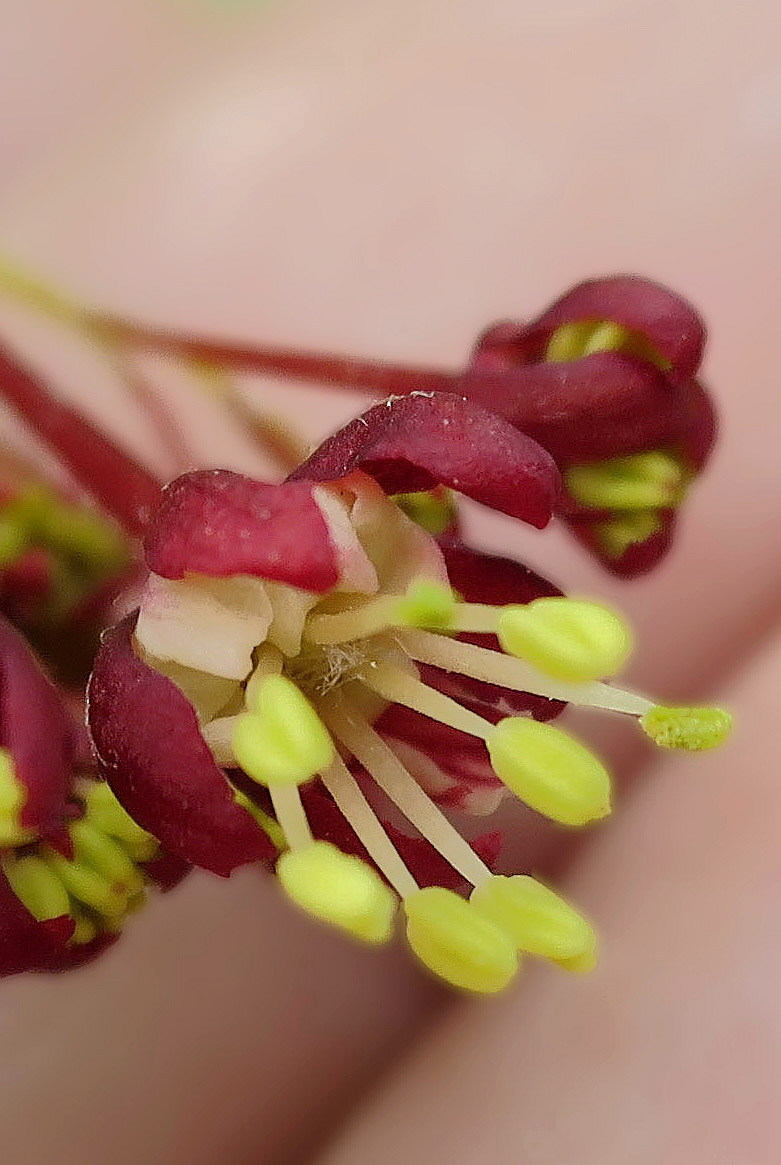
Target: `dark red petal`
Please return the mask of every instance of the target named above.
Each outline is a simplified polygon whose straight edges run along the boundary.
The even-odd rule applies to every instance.
[[[469,399],[501,414],[545,448],[561,467],[673,445],[681,435],[680,396],[669,377],[650,363],[622,353],[605,352],[566,363],[543,363],[514,368],[498,375],[467,372],[457,386]]]
[[[353,854],[373,864],[365,848],[328,793],[319,782],[313,782],[302,788],[302,796],[313,836],[330,842],[346,853]],[[466,882],[424,838],[411,837],[389,823],[383,821],[383,826],[419,886],[438,885],[455,890],[463,890]],[[495,831],[470,841],[472,847],[492,869],[498,859],[502,846],[502,833]]]
[[[549,521],[560,487],[558,472],[550,455],[535,442],[499,416],[456,395],[441,393],[415,394],[390,398],[365,412],[327,440],[290,476],[294,479],[324,481],[339,480],[359,468],[369,472],[388,493],[406,493],[446,485],[482,503],[542,528]]]
[[[9,623],[0,617],[0,746],[6,748],[13,758],[15,775],[27,790],[27,798],[20,815],[21,824],[45,835],[54,831],[66,816],[66,803],[71,781],[71,762],[74,754],[75,732],[65,708],[54,686],[44,674],[23,638]]]
[[[689,302],[662,285],[647,279],[630,275],[618,275],[584,281],[563,295],[526,328],[526,335],[533,345],[537,337],[548,338],[552,332],[563,324],[584,320],[609,320],[643,334],[674,369],[686,376],[692,376],[700,365],[706,335],[704,324],[699,314]]]
[[[153,834],[172,855],[226,877],[237,865],[272,859],[275,852],[266,834],[256,825],[249,814],[237,804],[222,770],[217,766],[199,730],[194,709],[177,687],[138,658],[132,646],[135,613],[105,634],[88,687],[89,724],[101,771],[124,807],[139,824]]]
[[[326,591],[338,581],[337,560],[325,520],[313,496],[312,487],[302,482],[269,485],[223,469],[184,474],[166,487],[145,538],[146,563],[154,573],[170,579],[180,579],[189,571],[219,577],[242,574],[271,579],[316,592]]]
[[[182,880],[191,872],[192,866],[187,862],[171,854],[163,852],[151,861],[142,864],[144,872],[161,891],[167,892],[179,885]]]
[[[578,521],[569,523],[570,528],[581,543],[589,549],[604,567],[619,577],[627,579],[634,578],[650,572],[668,552],[674,539],[677,515],[673,510],[661,511],[662,527],[644,541],[631,545],[626,552],[618,558],[612,558],[604,553],[594,532],[593,524],[587,521]]]
[[[15,895],[4,873],[0,867],[0,977],[31,971],[55,970],[59,968],[65,945],[73,932],[74,926],[73,920],[66,917],[55,919],[45,923],[38,922]]]
[[[445,560],[451,585],[466,601],[500,606],[530,602],[535,598],[561,595],[562,591],[554,584],[514,560],[475,551],[456,539],[442,539],[440,544]],[[560,702],[533,694],[518,692],[431,667],[420,667],[424,681],[477,713],[495,721],[503,716],[529,714],[539,720],[549,720],[560,714],[566,706]],[[498,640],[492,635],[464,635],[458,639],[500,651]]]

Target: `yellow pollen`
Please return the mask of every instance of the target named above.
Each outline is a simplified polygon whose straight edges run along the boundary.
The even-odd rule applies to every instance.
[[[383,944],[391,939],[397,899],[373,869],[357,857],[344,854],[333,845],[324,841],[315,841],[304,848],[282,854],[277,864],[277,875],[286,893],[300,907],[321,920],[341,928],[369,944]]]
[[[689,751],[702,751],[720,746],[729,736],[732,725],[732,717],[727,711],[714,707],[668,707],[657,705],[640,719],[641,728],[661,748]]]
[[[548,887],[529,876],[519,875],[508,877],[495,875],[478,886],[473,892],[470,900],[478,910],[511,934],[519,950],[551,959],[558,962],[579,958],[593,949],[594,937],[592,927],[580,914]]]

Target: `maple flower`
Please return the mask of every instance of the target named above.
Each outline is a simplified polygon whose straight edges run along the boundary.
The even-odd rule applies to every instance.
[[[567,501],[560,511],[573,531],[612,572],[628,578],[651,570],[671,545],[677,513],[691,483],[708,459],[716,434],[716,417],[709,395],[697,378],[705,341],[705,327],[696,310],[681,297],[657,283],[633,275],[590,279],[569,290],[531,323],[505,322],[491,326],[479,339],[459,390],[506,416],[546,447],[562,469]]]
[[[429,393],[390,398],[327,439],[283,484],[269,485],[222,469],[188,473],[166,486],[145,537],[145,555],[150,574],[138,609],[105,635],[88,688],[89,723],[101,773],[128,814],[172,855],[224,876],[245,863],[273,866],[282,889],[300,908],[372,945],[390,940],[401,901],[410,945],[428,969],[461,989],[495,993],[512,981],[525,952],[576,970],[593,964],[595,941],[591,924],[547,886],[527,875],[494,875],[495,837],[469,845],[442,810],[445,804],[485,812],[508,790],[540,813],[569,827],[585,826],[610,812],[610,779],[602,763],[575,739],[548,722],[567,702],[633,715],[662,746],[698,749],[720,743],[730,719],[717,709],[670,709],[604,682],[623,665],[632,644],[623,619],[598,604],[570,600],[516,562],[476,553],[454,539],[442,546],[395,502],[392,496],[448,487],[540,528],[547,523],[559,498],[559,474],[550,455],[511,423],[458,395]],[[377,804],[391,802],[420,836],[412,839],[382,820]]]
[[[42,669],[17,630],[0,617],[0,918],[0,977],[27,971],[57,971],[84,964],[113,942],[128,915],[142,906],[148,882],[168,887],[181,879],[187,864],[164,856],[158,841],[139,827],[121,807],[107,785],[90,775],[88,749],[58,692]]]

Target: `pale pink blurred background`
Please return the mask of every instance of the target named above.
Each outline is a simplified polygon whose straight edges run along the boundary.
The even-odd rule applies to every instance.
[[[621,597],[640,625],[637,677],[677,698],[740,670],[778,616],[781,400],[777,387],[781,178],[781,15],[772,0],[720,5],[703,0],[278,0],[0,0],[0,248],[101,305],[155,321],[230,335],[457,365],[480,326],[497,316],[531,313],[583,275],[633,269],[669,283],[699,303],[714,332],[706,368],[723,404],[724,438],[713,469],[688,510],[683,545],[657,578],[632,585]],[[249,872],[226,884],[198,877],[149,913],[105,962],[68,980],[15,980],[0,987],[0,1122],[7,1165],[201,1165],[311,1161],[400,1051],[421,1035],[445,1000],[396,952],[370,957],[291,915],[268,885]],[[164,464],[153,436],[94,363],[3,308],[3,321],[26,353],[151,463]],[[560,533],[527,534],[481,515],[476,537],[517,551],[572,589],[619,593]],[[316,438],[356,408],[356,401],[259,384],[255,387]],[[179,406],[199,435],[204,462],[251,467],[252,450],[178,393]],[[648,763],[621,737],[600,738],[625,771]]]

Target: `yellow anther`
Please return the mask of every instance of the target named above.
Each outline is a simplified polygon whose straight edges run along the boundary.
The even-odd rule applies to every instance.
[[[563,824],[578,826],[607,815],[610,810],[610,780],[607,771],[598,759],[574,738],[546,723],[541,723],[529,718],[518,717],[501,720],[486,741],[495,773],[515,794],[539,812]]]
[[[119,803],[107,782],[97,781],[88,783],[84,796],[86,811],[86,820],[95,825],[98,830],[118,840],[130,856],[136,862],[150,861],[156,856],[160,847],[156,839],[135,822]]]
[[[577,958],[593,948],[594,938],[592,927],[577,911],[548,887],[529,876],[519,875],[508,877],[496,875],[479,884],[472,893],[470,900],[479,911],[511,935],[519,950],[559,961]]]
[[[579,359],[583,356],[585,347],[592,334],[598,326],[598,322],[593,320],[583,320],[562,325],[553,332],[548,342],[545,359],[550,362],[567,362]]]
[[[78,820],[69,827],[76,861],[100,874],[119,893],[130,896],[143,891],[144,883],[143,877],[119,842],[101,832],[92,824],[85,820]]]
[[[396,897],[373,869],[359,858],[344,854],[331,844],[323,841],[316,841],[304,848],[285,852],[277,863],[277,874],[286,893],[301,908],[323,921],[343,929],[367,943],[380,944],[390,940],[397,903]]]
[[[26,549],[29,543],[27,531],[24,525],[15,514],[13,505],[9,505],[0,516],[0,568],[4,568],[16,562]]]
[[[77,863],[69,861],[55,851],[47,848],[43,853],[44,859],[49,867],[62,883],[70,895],[86,906],[109,919],[117,918],[125,913],[127,905],[127,897],[112,887],[109,882],[91,869]]]
[[[423,491],[394,495],[393,499],[406,515],[434,537],[443,534],[453,522],[456,516],[456,510],[452,495],[449,490],[439,490],[435,491]]]
[[[608,351],[619,351],[625,348],[631,340],[631,334],[625,327],[611,320],[604,320],[594,328],[583,347],[583,356]]]
[[[392,619],[395,624],[402,626],[446,630],[452,626],[456,608],[456,600],[451,590],[447,587],[428,579],[418,579],[409,586],[405,595],[395,601]]]
[[[40,921],[44,921],[63,916],[68,914],[70,905],[68,893],[57,875],[39,858],[32,855],[3,861],[3,869],[10,885],[16,895],[34,917]]]
[[[600,679],[617,672],[629,656],[632,646],[631,632],[622,618],[608,607],[593,602],[557,597],[536,599],[527,605],[506,607],[499,616],[498,633],[503,650],[531,663],[546,673],[559,679],[580,682]]]
[[[26,800],[27,794],[25,787],[16,777],[13,759],[8,749],[0,748],[0,849],[22,845],[36,839],[36,831],[21,825],[20,812]]]
[[[73,915],[75,922],[75,928],[70,941],[75,945],[85,945],[90,942],[97,936],[98,928],[95,922],[86,915],[76,911]]]
[[[427,887],[408,896],[404,903],[407,919],[407,935],[410,945],[420,960],[433,972],[454,986],[477,993],[495,993],[505,989],[518,971],[518,957],[512,936],[464,899],[443,887]]]
[[[667,707],[659,705],[640,718],[640,724],[648,736],[659,746],[663,748],[690,751],[702,751],[720,746],[729,736],[732,725],[732,718],[729,712],[716,707]]]
[[[16,814],[22,807],[26,799],[26,792],[25,788],[16,776],[13,759],[9,751],[4,748],[0,748],[0,814],[11,815]]]
[[[565,471],[564,478],[568,491],[578,504],[592,509],[631,510],[676,506],[681,501],[688,476],[684,467],[676,457],[661,450],[574,466]]]
[[[585,949],[579,954],[569,958],[555,960],[564,970],[577,974],[585,974],[591,972],[598,964],[598,950],[596,936],[592,933],[591,941]]]
[[[326,729],[312,706],[293,682],[283,675],[270,675],[259,685],[253,709],[237,719],[232,742],[235,757],[242,769],[260,784],[301,784],[329,765],[334,757],[334,746]]]
[[[628,511],[605,522],[594,524],[594,533],[603,552],[613,558],[619,558],[633,545],[646,541],[662,528],[662,518],[656,509],[641,509],[636,511]]]

